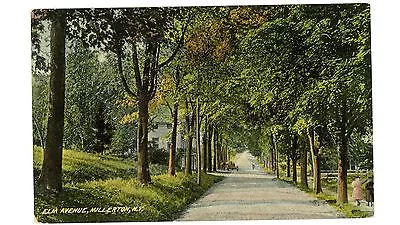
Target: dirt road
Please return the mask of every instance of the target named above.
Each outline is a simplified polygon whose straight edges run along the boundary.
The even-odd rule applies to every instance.
[[[248,152],[237,154],[236,163],[239,167],[239,171],[235,171],[225,174],[226,178],[221,182],[212,187],[204,196],[190,206],[186,212],[177,221],[205,221],[228,220],[247,220],[288,219],[321,219],[340,218],[344,216],[324,202],[314,199],[307,194],[290,185],[275,179],[273,175],[268,175],[258,166],[254,157]],[[252,167],[253,162],[255,166],[254,171]]]

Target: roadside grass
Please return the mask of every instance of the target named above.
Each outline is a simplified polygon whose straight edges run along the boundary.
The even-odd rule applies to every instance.
[[[136,170],[131,169],[137,167],[133,162],[118,158],[68,150],[65,150],[63,159],[64,181],[63,191],[57,198],[45,195],[43,190],[35,183],[35,217],[38,222],[86,222],[149,221],[169,221],[178,218],[181,212],[191,203],[198,198],[215,183],[220,181],[224,178],[212,175],[202,174],[202,182],[200,187],[196,182],[196,174],[186,176],[182,173],[178,173],[175,177],[170,177],[166,174],[162,174],[161,170],[157,171],[160,175],[154,175],[150,184],[143,185],[135,179]],[[41,149],[37,147],[34,151],[34,170],[38,173],[41,162]],[[73,210],[65,210],[72,207]]]
[[[279,174],[280,180],[292,185],[309,194],[316,199],[324,201],[328,204],[344,214],[348,218],[364,218],[372,216],[370,212],[363,211],[355,205],[350,203],[340,204],[336,203],[336,198],[337,182],[336,177],[322,177],[321,181],[323,189],[323,193],[315,194],[312,188],[312,177],[308,179],[309,187],[307,188],[300,186],[298,181],[298,183],[293,182],[291,177],[287,177],[286,171],[281,170]],[[356,175],[360,175],[362,180],[366,179],[368,175],[356,174],[349,174],[347,181],[347,189],[349,200],[351,202],[352,190],[352,186],[351,184],[354,179]],[[266,172],[270,174],[274,174],[275,173],[268,168],[265,168],[261,162],[260,165]],[[298,172],[298,180],[300,175]]]
[[[63,151],[63,162],[62,166],[63,172],[63,183],[78,183],[87,181],[108,179],[116,176],[121,177],[129,177],[136,172],[131,170],[136,167],[135,162],[123,161],[116,158],[83,152],[65,149]],[[34,177],[36,181],[40,173],[40,170],[42,166],[43,156],[43,149],[39,147],[34,147],[34,166]]]
[[[116,177],[129,178],[133,175],[137,174],[137,163],[132,159],[124,159],[112,156],[88,153],[74,150],[63,149],[63,162],[62,166],[63,172],[63,182],[68,183],[77,183],[95,180],[102,180]],[[43,157],[43,149],[40,147],[34,146],[33,153],[33,157],[34,177],[36,181],[39,176],[42,165]],[[150,170],[154,176],[167,172],[167,165],[158,165],[150,164]]]
[[[317,195],[313,193],[313,195],[320,199],[328,202],[332,206],[338,210],[342,212],[349,218],[364,218],[368,217],[373,216],[373,212],[362,211],[361,207],[355,205],[351,203],[352,199],[352,190],[353,192],[352,182],[355,178],[358,175],[361,177],[361,180],[366,180],[368,176],[364,174],[348,174],[347,185],[347,191],[349,203],[341,204],[336,204],[337,182],[337,178],[332,176],[322,177],[321,181],[324,193],[320,193]],[[362,188],[364,197],[366,195],[365,188]],[[312,189],[309,190],[312,192]]]

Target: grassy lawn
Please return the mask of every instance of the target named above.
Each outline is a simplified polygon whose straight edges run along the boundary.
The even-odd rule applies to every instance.
[[[143,185],[136,180],[136,164],[132,161],[109,156],[105,156],[69,150],[65,150],[63,154],[63,179],[64,189],[58,198],[45,196],[39,186],[35,184],[35,216],[38,222],[98,222],[121,221],[163,221],[174,220],[188,205],[199,197],[216,182],[221,181],[221,177],[203,174],[201,187],[196,184],[196,175],[186,176],[179,172],[176,177],[170,177],[164,173],[166,168],[158,166],[150,167],[153,175],[151,184]],[[35,147],[34,152],[34,170],[35,182],[38,177],[42,160],[42,149]]]

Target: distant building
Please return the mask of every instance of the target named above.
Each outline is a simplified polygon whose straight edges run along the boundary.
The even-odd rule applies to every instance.
[[[162,149],[167,152],[169,152],[171,141],[170,143],[170,138],[167,136],[171,135],[172,129],[172,125],[173,124],[169,123],[157,122],[152,128],[149,132],[148,137],[149,142],[153,142],[155,148]],[[182,169],[185,167],[185,150],[187,147],[187,142],[183,139],[183,135],[178,131],[177,136],[177,150],[182,149],[182,153],[180,157],[179,157],[177,153],[177,158],[176,160],[181,163],[179,163]],[[195,145],[195,141],[193,141],[193,145],[192,160],[192,166],[191,164],[193,171],[196,167],[196,153],[194,143]]]
[[[151,128],[153,129],[149,131],[148,138],[149,141],[153,141],[156,145],[156,147],[160,149],[169,150],[170,146],[170,138],[168,138],[172,130],[172,124],[170,123],[157,123]],[[177,138],[177,148],[183,148],[183,143],[182,136],[178,131]]]

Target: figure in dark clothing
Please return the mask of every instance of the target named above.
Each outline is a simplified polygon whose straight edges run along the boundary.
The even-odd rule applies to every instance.
[[[369,178],[367,183],[366,184],[365,189],[366,187],[366,195],[367,205],[372,207],[373,206],[374,198],[374,183],[372,178]]]
[[[253,163],[252,165],[252,169],[254,170],[255,169],[255,165]]]

